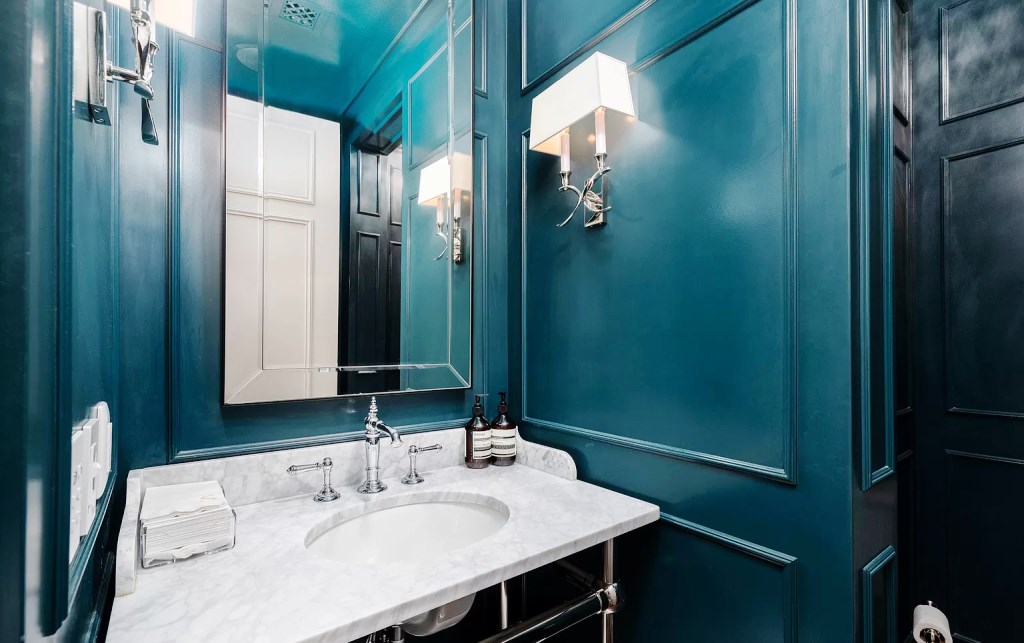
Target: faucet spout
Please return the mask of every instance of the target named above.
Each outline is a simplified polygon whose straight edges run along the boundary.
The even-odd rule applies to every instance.
[[[403,443],[399,432],[386,424],[382,422],[378,421],[376,425],[377,429],[386,433],[390,440],[390,446],[393,448],[401,447]]]
[[[368,414],[364,421],[366,466],[366,481],[358,487],[358,491],[369,494],[378,493],[386,490],[386,486],[380,479],[379,453],[380,447],[379,441],[382,435],[387,435],[393,448],[397,448],[403,444],[399,432],[379,419],[376,398],[372,397]]]

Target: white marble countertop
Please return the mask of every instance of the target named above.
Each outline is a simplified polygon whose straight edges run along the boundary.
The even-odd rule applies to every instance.
[[[388,491],[370,496],[357,493],[351,485],[338,488],[342,498],[332,503],[314,503],[308,494],[237,507],[237,545],[231,550],[137,573],[134,593],[115,598],[107,638],[111,643],[146,641],[330,641],[347,642],[658,520],[658,506],[583,482],[561,478],[525,465],[474,470],[457,465],[424,473],[425,482],[416,486],[401,485],[397,478],[387,479]],[[459,500],[468,494],[490,496],[509,508],[509,521],[494,535],[433,560],[409,563],[344,564],[316,556],[306,550],[307,535],[341,513],[362,513],[372,502],[383,508],[401,502],[398,497],[423,496],[422,500]]]

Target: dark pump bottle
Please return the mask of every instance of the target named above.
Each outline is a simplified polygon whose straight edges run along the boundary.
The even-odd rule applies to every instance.
[[[499,466],[508,466],[514,464],[517,454],[517,439],[516,432],[517,426],[513,419],[508,415],[508,406],[505,392],[500,392],[500,402],[498,408],[498,414],[491,423],[492,457],[492,464]]]
[[[481,396],[477,395],[472,411],[472,419],[465,425],[466,433],[466,442],[465,463],[468,468],[475,469],[482,469],[489,465],[492,452],[492,441],[490,425],[484,416],[484,411],[481,401]]]

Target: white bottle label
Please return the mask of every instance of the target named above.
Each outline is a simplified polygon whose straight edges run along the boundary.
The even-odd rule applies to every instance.
[[[475,460],[486,460],[490,458],[492,454],[492,430],[484,431],[471,431],[473,448],[472,458]]]
[[[492,429],[492,452],[495,457],[513,457],[517,455],[516,436],[516,431],[514,427],[510,429]]]

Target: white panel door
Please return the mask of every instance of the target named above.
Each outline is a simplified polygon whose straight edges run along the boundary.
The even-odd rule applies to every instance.
[[[239,403],[330,396],[336,394],[337,374],[315,374],[313,367],[336,365],[338,352],[338,300],[340,253],[340,129],[337,123],[275,108],[263,108],[257,103],[229,95],[227,114],[227,184],[225,292],[225,401]]]

